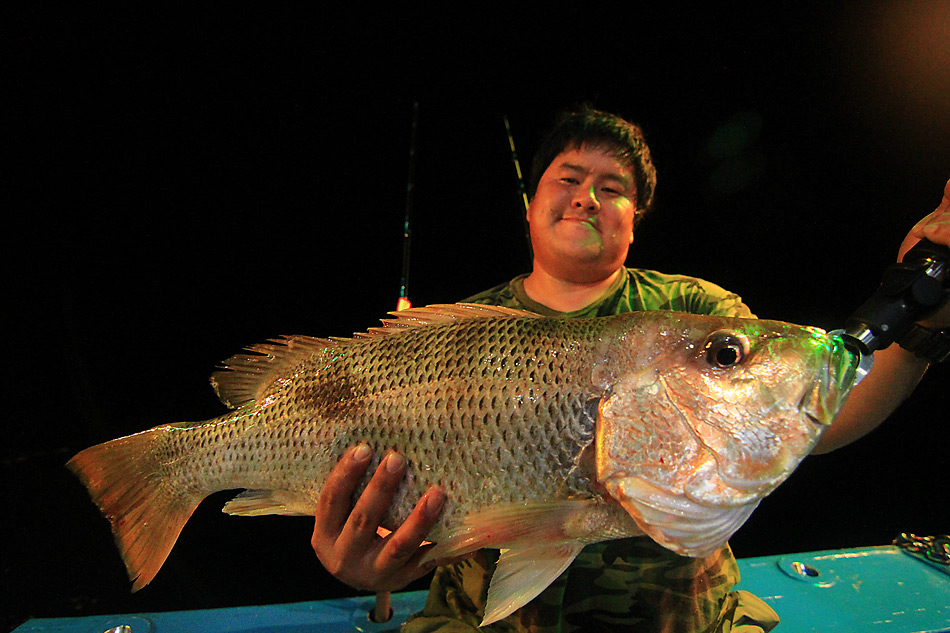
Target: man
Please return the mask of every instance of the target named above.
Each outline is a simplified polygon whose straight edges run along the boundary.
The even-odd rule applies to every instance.
[[[753,316],[737,296],[700,279],[625,268],[624,264],[637,222],[652,204],[656,174],[640,129],[614,115],[586,110],[565,116],[543,143],[534,164],[536,186],[527,214],[534,253],[533,271],[467,300],[523,308],[544,314],[572,317],[602,316],[637,310],[668,309],[705,314]],[[589,545],[564,574],[532,602],[497,624],[499,630],[567,630],[627,627],[647,631],[769,630],[778,619],[768,606],[750,593],[730,591],[738,579],[738,569],[728,545],[704,560],[677,556],[644,537]],[[387,455],[354,507],[349,500],[372,455],[366,446],[352,448],[333,471],[319,500],[312,543],[317,556],[334,576],[360,590],[395,591],[429,571],[418,564],[427,547],[420,544],[441,510],[445,493],[435,487],[427,491],[405,523],[385,540],[375,530],[404,474],[405,460],[397,454]],[[874,370],[863,380],[817,448],[820,453],[845,445],[873,429],[913,390],[928,364],[895,345],[876,353]],[[437,570],[425,609],[407,624],[407,631],[476,631],[497,552],[482,551],[463,561],[447,561]],[[950,245],[950,181],[940,207],[911,230],[900,254],[921,238]],[[946,306],[925,324],[931,327],[950,327],[950,306]]]

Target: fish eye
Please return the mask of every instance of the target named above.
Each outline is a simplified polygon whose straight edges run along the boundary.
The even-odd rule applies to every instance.
[[[742,334],[726,330],[720,330],[708,335],[704,347],[706,362],[713,367],[729,368],[739,364],[748,356],[750,349],[748,339]]]

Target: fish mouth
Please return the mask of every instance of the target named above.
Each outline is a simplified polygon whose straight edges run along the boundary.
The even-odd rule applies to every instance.
[[[803,394],[798,408],[810,421],[822,427],[830,426],[846,400],[851,388],[856,384],[857,374],[860,358],[837,334],[825,335],[826,343],[823,350],[821,362],[822,370],[818,372],[812,384]]]

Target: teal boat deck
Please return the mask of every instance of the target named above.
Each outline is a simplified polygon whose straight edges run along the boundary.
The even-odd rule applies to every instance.
[[[893,545],[743,559],[739,561],[743,580],[737,588],[750,590],[771,605],[783,619],[776,630],[785,633],[826,632],[929,633],[950,631],[950,569],[907,554]],[[13,633],[102,633],[115,630],[127,633],[301,633],[308,631],[328,633],[395,631],[404,619],[420,609],[425,599],[425,591],[398,593],[391,598],[395,617],[386,624],[373,624],[366,616],[375,599],[371,596],[287,604],[207,610],[41,619],[30,620],[19,627]]]

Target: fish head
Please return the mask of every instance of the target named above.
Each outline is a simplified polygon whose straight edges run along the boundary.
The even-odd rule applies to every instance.
[[[599,403],[596,436],[597,478],[624,507],[645,532],[670,549],[688,555],[704,555],[725,543],[763,497],[785,480],[815,445],[844,402],[853,383],[857,361],[840,338],[821,330],[773,321],[665,313],[629,319],[613,336],[604,337],[605,347],[592,378],[603,395]]]

